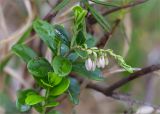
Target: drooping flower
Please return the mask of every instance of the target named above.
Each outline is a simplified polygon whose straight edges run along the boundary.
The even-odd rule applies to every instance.
[[[85,62],[85,66],[88,71],[91,71],[92,69],[93,62],[92,62],[91,58],[88,58]]]
[[[100,64],[101,60],[100,59],[102,58],[98,58],[96,61],[96,64],[99,69],[101,66]]]
[[[94,61],[92,61],[92,69],[90,70],[94,71],[96,68],[96,62]]]
[[[100,62],[101,68],[104,68],[105,66],[105,60],[104,56],[101,56],[101,61]]]

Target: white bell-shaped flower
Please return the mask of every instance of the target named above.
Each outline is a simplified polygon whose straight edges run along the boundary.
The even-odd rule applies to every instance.
[[[88,58],[85,62],[85,66],[88,71],[91,71],[92,69],[92,63],[93,65],[91,58]]]
[[[94,71],[96,68],[96,62],[94,61],[92,61],[92,69],[90,70]]]
[[[100,57],[96,60],[96,64],[99,69],[101,66],[100,64],[101,60],[100,61],[101,58]]]
[[[101,56],[100,60],[100,64],[101,68],[104,68],[105,66],[105,61],[104,56]]]
[[[98,58],[96,63],[98,68],[104,68],[105,66],[105,61],[104,56],[102,56]]]

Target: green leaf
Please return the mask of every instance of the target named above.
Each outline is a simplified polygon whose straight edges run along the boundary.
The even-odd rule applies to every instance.
[[[43,111],[43,107],[41,103],[40,103],[33,105],[34,108],[37,112],[42,113]]]
[[[87,58],[88,57],[88,53],[87,52],[80,49],[75,49],[75,51],[79,57],[80,56],[82,58]]]
[[[50,103],[48,103],[44,106],[47,107],[54,107],[59,105],[59,102],[53,101]]]
[[[63,78],[61,82],[56,86],[51,89],[50,94],[52,96],[57,96],[62,94],[68,89],[70,82],[71,81],[67,78]]]
[[[72,71],[76,73],[81,76],[86,77],[90,79],[100,81],[104,79],[102,75],[102,72],[98,69],[97,69],[94,71],[87,71],[85,67],[85,64],[83,63],[77,63],[73,64],[73,66]]]
[[[68,91],[70,100],[75,104],[77,104],[75,105],[79,104],[79,98],[78,97],[80,93],[80,86],[77,80],[73,78],[70,78],[70,85]]]
[[[34,20],[33,27],[34,29],[39,36],[45,43],[52,51],[55,55],[57,52],[57,46],[59,41],[55,36],[55,31],[54,26],[53,26],[45,21],[38,19],[35,21]]]
[[[21,44],[22,43],[29,37],[32,30],[32,27],[29,27],[26,31],[20,38],[17,43],[17,44]]]
[[[62,79],[63,78],[57,75],[57,74],[53,72],[49,72],[48,75],[48,80],[51,85],[54,86],[58,85],[61,81]]]
[[[86,40],[85,36],[82,31],[80,31],[77,36],[76,41],[77,44],[80,45],[84,44]]]
[[[87,13],[88,12],[79,6],[76,6],[73,8],[75,20],[75,23],[77,27],[77,29],[79,25],[82,24],[83,24],[85,17]]]
[[[52,67],[48,61],[44,58],[40,57],[36,57],[38,58],[35,58],[29,61],[29,63],[27,65],[28,71],[33,75],[36,77],[47,77],[48,76],[48,72],[52,72],[53,71]]]
[[[58,4],[54,9],[53,7],[53,11],[56,12],[60,10],[66,6],[70,1],[71,0],[63,0],[62,2]]]
[[[63,44],[61,44],[61,48],[60,52],[61,50],[61,55],[64,55],[69,52],[69,47],[67,45]]]
[[[75,40],[76,41],[78,45],[79,45],[85,42],[86,36],[86,28],[85,17],[87,13],[88,12],[79,6],[75,6],[73,9],[74,15],[74,21],[73,32],[73,36],[71,42],[71,47],[75,44]],[[84,37],[81,37],[82,36]]]
[[[16,105],[17,109],[21,112],[25,112],[29,110],[30,110],[31,107],[29,105],[21,104],[17,101],[16,100]]]
[[[68,46],[69,46],[69,37],[67,32],[63,26],[59,25],[54,25],[55,29],[55,31],[56,37],[60,38],[62,42]]]
[[[94,47],[96,44],[97,43],[96,38],[93,38],[95,37],[89,34],[87,34],[87,38],[86,43],[88,48]]]
[[[88,4],[88,8],[93,16],[101,26],[104,30],[109,32],[110,30],[110,26],[104,17],[96,10],[91,6],[89,5]]]
[[[57,56],[53,59],[52,64],[53,68],[56,74],[58,74],[58,75],[63,77],[66,76],[71,72],[72,68],[72,63],[67,59],[61,56]]]
[[[31,107],[25,103],[25,100],[28,94],[34,93],[36,92],[30,89],[26,89],[28,90],[22,90],[24,91],[21,90],[17,92],[17,95],[16,106],[19,111],[24,112],[28,111]]]
[[[12,56],[13,55],[10,55],[6,57],[0,61],[0,74],[2,72],[5,67],[8,63]]]
[[[75,53],[70,53],[68,57],[69,60],[73,62],[75,62],[78,58],[78,54],[74,52]]]
[[[12,47],[12,51],[21,58],[27,63],[32,59],[36,57],[37,57],[37,55],[32,49],[25,45],[21,44],[17,44]]]
[[[113,51],[109,49],[109,50],[106,51],[117,60],[118,64],[122,67],[127,71],[131,73],[133,73],[133,68],[131,66],[127,65],[122,56],[118,55],[117,56],[114,52],[113,54]]]
[[[108,6],[118,7],[119,5],[113,2],[109,2],[100,0],[90,0],[93,2],[97,4],[103,5],[107,7],[108,9]]]
[[[43,79],[40,80],[43,85],[43,87],[47,89],[49,87],[54,87],[52,85],[47,82],[43,81],[46,79],[42,80]]]
[[[39,103],[45,100],[45,98],[39,95],[35,94],[31,94],[27,95],[27,98],[25,99],[25,103],[28,105],[34,105]]]

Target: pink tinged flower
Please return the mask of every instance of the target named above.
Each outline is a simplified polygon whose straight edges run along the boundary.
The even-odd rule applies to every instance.
[[[99,57],[96,61],[96,64],[99,69],[101,67],[100,62],[101,61]]]
[[[88,71],[91,71],[92,69],[92,64],[93,64],[91,59],[89,57],[85,62],[85,66]]]
[[[105,66],[105,60],[103,55],[100,59],[100,64],[101,68],[104,68]]]
[[[92,63],[92,69],[91,69],[93,72],[96,68],[96,62],[94,60]]]

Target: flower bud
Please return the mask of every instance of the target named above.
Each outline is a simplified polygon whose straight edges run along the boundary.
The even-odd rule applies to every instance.
[[[85,66],[88,71],[91,71],[92,69],[92,61],[89,57],[85,62]]]

